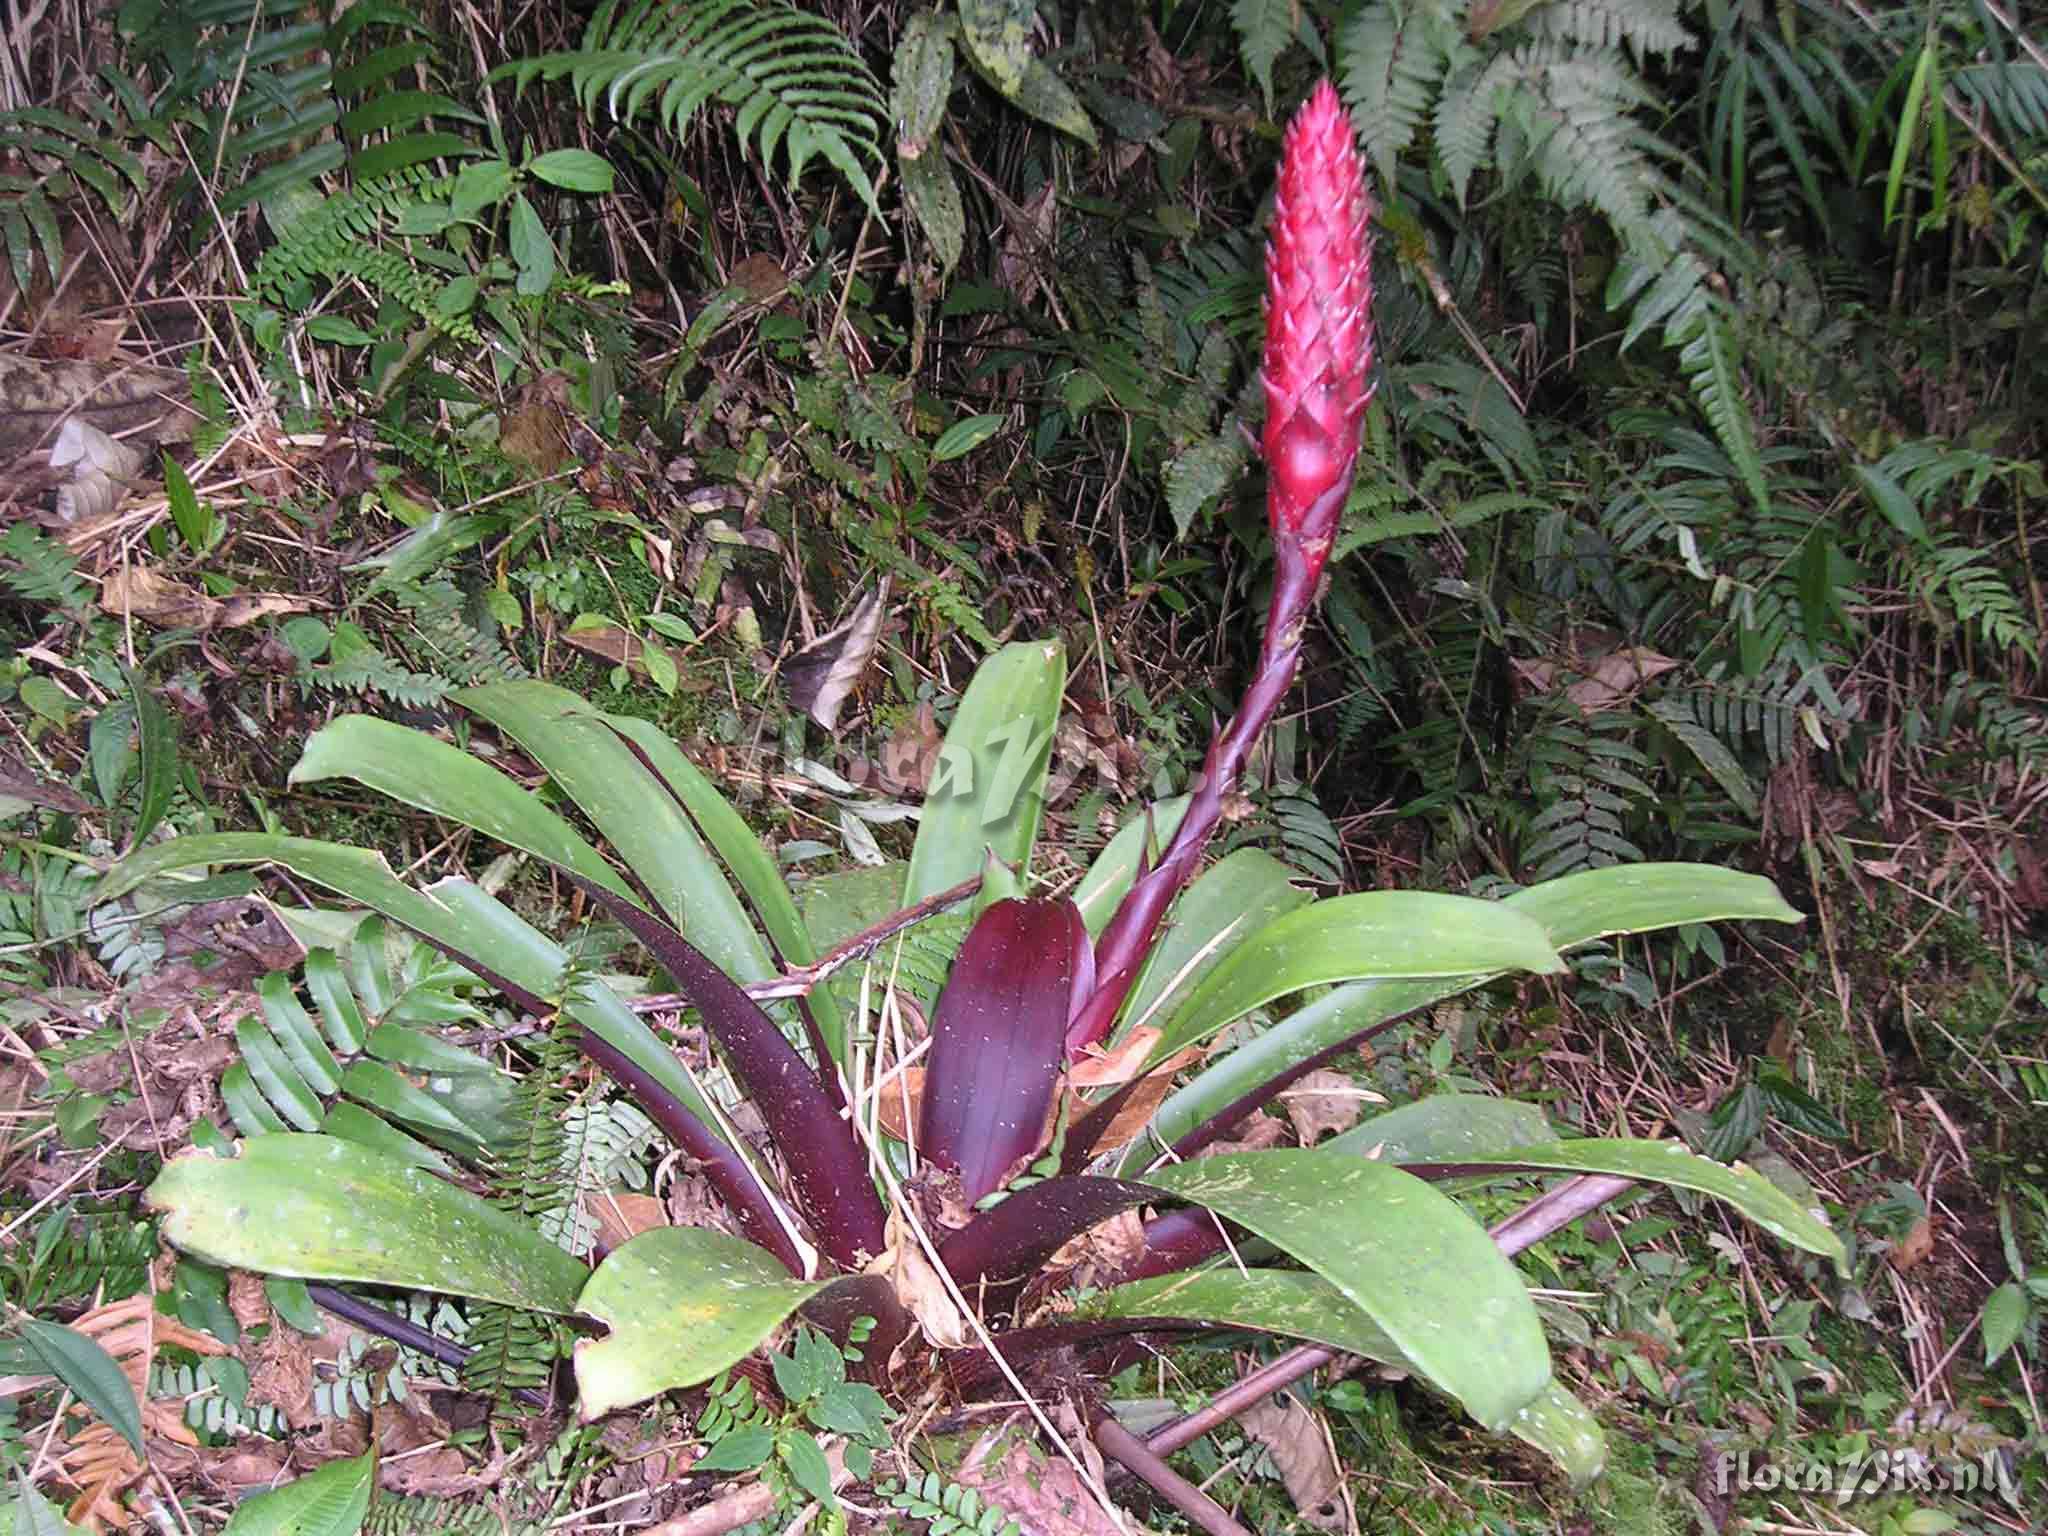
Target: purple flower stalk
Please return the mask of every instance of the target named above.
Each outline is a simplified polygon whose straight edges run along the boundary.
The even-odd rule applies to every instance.
[[[1287,130],[1268,251],[1267,330],[1263,375],[1268,410],[1261,449],[1268,469],[1269,516],[1275,551],[1275,575],[1259,665],[1234,718],[1214,737],[1181,824],[1154,869],[1142,871],[1097,942],[1095,991],[1080,1005],[1066,1041],[1070,1056],[1102,1039],[1114,1022],[1174,898],[1191,878],[1253,744],[1267,728],[1291,685],[1299,663],[1302,631],[1353,477],[1364,411],[1370,399],[1372,352],[1369,202],[1348,116],[1327,80],[1318,85]]]

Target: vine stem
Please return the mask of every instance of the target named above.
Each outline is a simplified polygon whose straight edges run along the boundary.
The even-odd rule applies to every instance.
[[[1210,1536],[1249,1536],[1218,1502],[1170,1469],[1157,1452],[1110,1417],[1097,1422],[1093,1434],[1099,1448],[1139,1477]]]

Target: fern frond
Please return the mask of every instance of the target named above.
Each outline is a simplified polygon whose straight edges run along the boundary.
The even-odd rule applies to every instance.
[[[1272,65],[1294,38],[1297,22],[1296,0],[1232,0],[1231,22],[1239,37],[1241,55],[1250,74],[1260,87],[1267,113],[1273,110]]]
[[[1758,508],[1768,508],[1770,501],[1752,417],[1738,377],[1732,318],[1723,302],[1711,298],[1692,312],[1696,316],[1689,336],[1684,336],[1678,357],[1697,403],[1741,476],[1742,481]]]
[[[1446,32],[1455,32],[1457,17],[1445,13],[1464,9],[1456,0],[1424,0],[1409,8],[1378,0],[1362,9],[1338,37],[1338,52],[1343,91],[1362,145],[1386,185],[1393,185],[1398,157],[1415,141],[1450,60]]]
[[[601,98],[608,115],[627,122],[649,107],[673,135],[713,101],[736,109],[735,130],[742,141],[754,143],[765,165],[782,149],[793,183],[814,154],[823,157],[875,209],[877,197],[866,164],[879,164],[887,110],[881,86],[845,37],[828,20],[780,0],[642,0],[622,8],[608,0],[592,16],[579,49],[501,65],[490,78],[511,78],[521,89],[536,79],[569,79],[581,108],[592,113]]]
[[[1615,49],[1626,45],[1639,59],[1648,54],[1670,55],[1692,47],[1695,39],[1679,19],[1677,0],[1554,0],[1538,6],[1529,16],[1530,29],[1538,35],[1565,39],[1596,49]]]

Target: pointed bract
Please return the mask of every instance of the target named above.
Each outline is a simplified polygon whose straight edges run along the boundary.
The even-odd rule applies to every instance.
[[[1312,568],[1319,572],[1349,485],[1371,383],[1372,343],[1369,217],[1371,212],[1348,115],[1327,80],[1318,86],[1287,129],[1267,259],[1267,331],[1262,378],[1268,403],[1262,450],[1269,472],[1269,511],[1276,543],[1300,545]]]

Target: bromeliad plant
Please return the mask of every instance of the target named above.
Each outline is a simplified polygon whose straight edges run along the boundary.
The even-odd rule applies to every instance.
[[[456,703],[523,749],[609,845],[610,855],[492,765],[429,736],[366,716],[338,719],[310,740],[295,780],[353,779],[548,862],[646,948],[718,1044],[722,1078],[694,1071],[619,995],[478,885],[458,878],[415,889],[367,850],[256,833],[186,837],[135,854],[110,876],[115,891],[188,867],[269,861],[406,926],[537,1017],[565,1016],[584,1049],[703,1171],[740,1233],[664,1228],[628,1240],[592,1268],[394,1149],[326,1132],[361,1129],[361,1116],[246,1138],[236,1158],[183,1157],[153,1187],[171,1241],[210,1259],[274,1273],[445,1290],[603,1323],[574,1356],[581,1411],[591,1417],[712,1376],[754,1351],[797,1310],[828,1330],[873,1316],[866,1363],[880,1388],[915,1393],[941,1353],[958,1385],[1014,1372],[1029,1386],[1045,1361],[1106,1360],[1136,1331],[1257,1328],[1402,1366],[1454,1398],[1485,1427],[1521,1434],[1585,1477],[1601,1459],[1592,1419],[1555,1382],[1536,1308],[1506,1255],[1641,1179],[1716,1194],[1792,1245],[1841,1258],[1825,1222],[1768,1183],[1665,1143],[1559,1139],[1534,1109],[1472,1095],[1442,1095],[1392,1110],[1319,1148],[1195,1155],[1311,1069],[1422,1008],[1505,975],[1561,973],[1561,953],[1604,936],[1728,918],[1797,920],[1767,881],[1710,867],[1642,866],[1582,873],[1494,900],[1386,891],[1312,900],[1269,855],[1243,849],[1198,874],[1224,798],[1291,685],[1319,574],[1350,484],[1371,370],[1368,206],[1346,116],[1325,84],[1289,128],[1270,244],[1265,443],[1275,567],[1265,644],[1241,708],[1215,738],[1196,786],[1127,827],[1069,895],[1033,895],[1027,874],[1065,673],[1057,646],[1013,645],[987,661],[958,706],[903,879],[900,913],[825,952],[759,840],[691,762],[657,731],[539,682],[502,682],[455,695]],[[877,1112],[876,1029],[826,978],[917,918],[966,900],[976,911],[933,1008],[920,1102],[893,1136]],[[1535,1173],[1571,1176],[1491,1234],[1437,1185]],[[1103,1446],[1153,1476],[1157,1462],[1111,1420],[1094,1420]],[[1270,1010],[1278,1019],[1189,1069],[1223,1031]],[[744,1096],[768,1132],[763,1146],[736,1131],[730,1108]],[[1074,1083],[1105,1078],[1105,1052],[1130,1081],[1091,1097]],[[1070,1255],[1085,1247],[1094,1288],[1074,1300]]]

